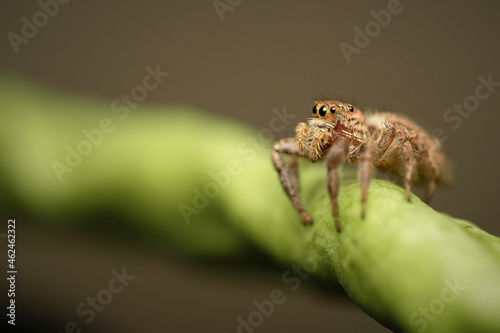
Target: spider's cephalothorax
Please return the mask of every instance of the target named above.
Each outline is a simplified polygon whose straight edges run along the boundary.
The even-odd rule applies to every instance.
[[[347,103],[333,100],[320,100],[313,103],[312,116],[307,123],[299,123],[296,129],[296,137],[281,140],[275,143],[273,151],[273,161],[279,175],[283,187],[301,216],[304,223],[312,223],[311,217],[306,213],[298,196],[299,187],[296,164],[296,157],[306,157],[313,161],[326,158],[328,170],[328,185],[336,228],[340,231],[337,203],[338,184],[337,167],[344,159],[353,164],[360,164],[360,174],[362,189],[362,214],[364,218],[365,204],[372,163],[380,169],[404,177],[407,201],[411,199],[411,181],[428,185],[425,201],[429,201],[437,184],[449,185],[452,181],[451,173],[448,168],[447,161],[438,144],[428,133],[413,122],[393,113],[373,113],[365,118],[360,110]],[[289,155],[289,162],[287,166],[282,158],[282,153]]]
[[[359,153],[359,149],[362,143],[366,141],[368,130],[365,124],[364,117],[360,110],[356,109],[352,105],[336,101],[325,101],[315,101],[312,111],[313,118],[309,119],[308,124],[304,123],[300,123],[296,128],[296,143],[298,147],[300,156],[304,156],[316,161],[324,157],[335,141],[343,140],[347,143],[352,151],[348,157],[349,161],[355,163],[357,156],[355,153]]]

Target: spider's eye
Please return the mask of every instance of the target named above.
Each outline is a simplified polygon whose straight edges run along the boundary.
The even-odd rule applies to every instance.
[[[333,105],[330,109],[330,111],[332,114],[335,113],[336,110],[334,106]]]
[[[319,114],[322,118],[323,117],[325,116],[327,112],[327,108],[326,106],[322,106],[319,110]]]
[[[314,105],[312,111],[313,114],[316,114],[318,110],[318,106],[316,105]]]
[[[351,112],[355,111],[353,110],[355,109],[351,106],[348,106],[348,110]]]

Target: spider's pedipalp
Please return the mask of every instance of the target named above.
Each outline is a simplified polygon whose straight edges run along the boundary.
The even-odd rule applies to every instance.
[[[297,145],[298,149],[300,155],[303,156],[305,155],[307,139],[308,135],[308,126],[306,123],[302,122],[297,125],[295,129],[296,133],[296,137],[295,141]]]

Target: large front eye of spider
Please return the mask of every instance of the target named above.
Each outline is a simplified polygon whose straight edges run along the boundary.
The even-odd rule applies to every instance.
[[[319,110],[319,114],[322,118],[323,117],[325,116],[327,112],[327,108],[326,106],[322,106]]]
[[[350,105],[347,107],[350,112],[353,112],[354,110],[353,106]]]
[[[318,105],[314,105],[312,111],[312,112],[314,115],[317,114],[318,109]]]

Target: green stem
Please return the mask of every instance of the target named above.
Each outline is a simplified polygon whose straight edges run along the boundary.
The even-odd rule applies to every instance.
[[[270,157],[271,142],[261,142],[256,132],[235,123],[210,117],[187,107],[140,107],[132,110],[124,120],[111,110],[110,104],[69,98],[25,84],[12,77],[2,77],[0,81],[0,99],[2,103],[0,128],[1,162],[1,193],[4,203],[22,208],[26,213],[53,223],[73,223],[85,214],[84,223],[90,223],[88,217],[110,211],[123,222],[111,227],[139,231],[189,255],[235,259],[254,252],[256,247],[282,265],[298,264],[317,276],[333,282],[338,279],[350,297],[379,322],[391,328],[415,332],[499,332],[500,325],[500,241],[469,222],[455,219],[433,210],[416,197],[408,204],[402,188],[382,180],[372,180],[369,189],[365,220],[360,219],[360,187],[347,169],[341,185],[339,203],[342,233],[335,232],[326,185],[326,167],[320,163],[300,162],[301,195],[306,208],[315,221],[314,226],[304,227],[281,187]],[[69,157],[67,147],[77,150],[82,141],[89,141],[90,132],[95,142],[88,156]],[[72,172],[57,173],[54,162],[67,166]],[[109,118],[106,134],[98,129],[105,118]],[[102,220],[95,228],[104,227]]]

